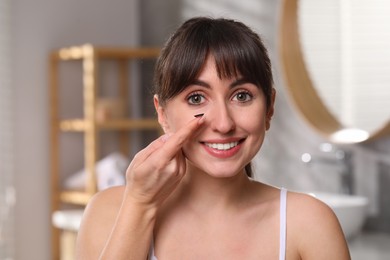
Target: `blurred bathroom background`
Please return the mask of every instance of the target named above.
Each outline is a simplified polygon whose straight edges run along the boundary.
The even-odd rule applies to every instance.
[[[73,0],[61,1],[39,0],[0,0],[0,260],[34,260],[51,259],[51,222],[50,201],[49,138],[50,112],[48,88],[48,54],[54,49],[87,43],[99,46],[120,46],[124,47],[145,46],[160,47],[174,29],[185,19],[198,15],[218,17],[223,16],[240,20],[248,24],[263,37],[272,59],[277,95],[276,112],[262,150],[254,161],[256,179],[293,190],[329,194],[348,194],[367,199],[368,204],[363,207],[365,216],[362,230],[348,239],[353,259],[389,259],[390,255],[390,177],[390,136],[384,136],[372,141],[355,144],[334,144],[310,127],[297,110],[287,90],[279,53],[281,0],[196,0],[110,0]],[[153,116],[153,108],[148,89],[138,92],[144,98],[142,110]],[[69,150],[77,164],[82,165],[82,152]]]

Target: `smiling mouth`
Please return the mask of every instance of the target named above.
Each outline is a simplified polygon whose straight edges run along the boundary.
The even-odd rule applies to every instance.
[[[211,148],[214,149],[222,151],[226,151],[232,149],[238,145],[241,141],[233,141],[235,142],[221,143],[204,143],[206,146]]]

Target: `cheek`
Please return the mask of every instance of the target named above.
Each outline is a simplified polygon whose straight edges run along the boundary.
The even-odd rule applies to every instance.
[[[266,126],[265,117],[261,110],[256,110],[256,113],[254,112],[250,114],[248,113],[240,117],[240,125],[243,131],[248,135],[247,144],[248,149],[246,150],[247,156],[251,161],[255,155],[259,152],[263,143],[266,131]]]
[[[251,133],[260,135],[264,132],[266,127],[265,114],[265,110],[261,107],[255,107],[249,111],[242,111],[236,115],[236,124],[239,126],[243,127],[246,131]]]
[[[189,114],[185,112],[180,113],[173,111],[167,110],[166,116],[167,130],[169,133],[173,133],[175,132],[184,126],[188,124],[186,123],[191,120],[191,115],[187,115]]]

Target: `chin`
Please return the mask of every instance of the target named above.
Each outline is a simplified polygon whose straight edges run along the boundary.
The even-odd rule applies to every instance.
[[[191,167],[193,167],[195,172],[202,172],[212,177],[217,178],[231,178],[236,176],[242,173],[245,173],[244,166],[240,167],[229,165],[225,163],[216,164],[210,165],[202,165],[200,166],[191,162],[190,163]]]

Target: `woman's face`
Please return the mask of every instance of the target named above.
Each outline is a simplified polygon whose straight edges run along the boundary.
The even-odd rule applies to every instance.
[[[240,77],[227,79],[220,79],[217,74],[214,58],[209,56],[198,78],[182,92],[167,102],[163,107],[159,106],[157,97],[155,100],[159,121],[167,133],[173,133],[188,123],[197,114],[204,113],[205,121],[200,129],[186,144],[183,148],[184,153],[190,163],[190,167],[195,167],[215,177],[226,177],[233,176],[242,171],[246,164],[248,164],[260,149],[273,112],[273,103],[267,113],[266,100],[262,90],[255,85]]]

